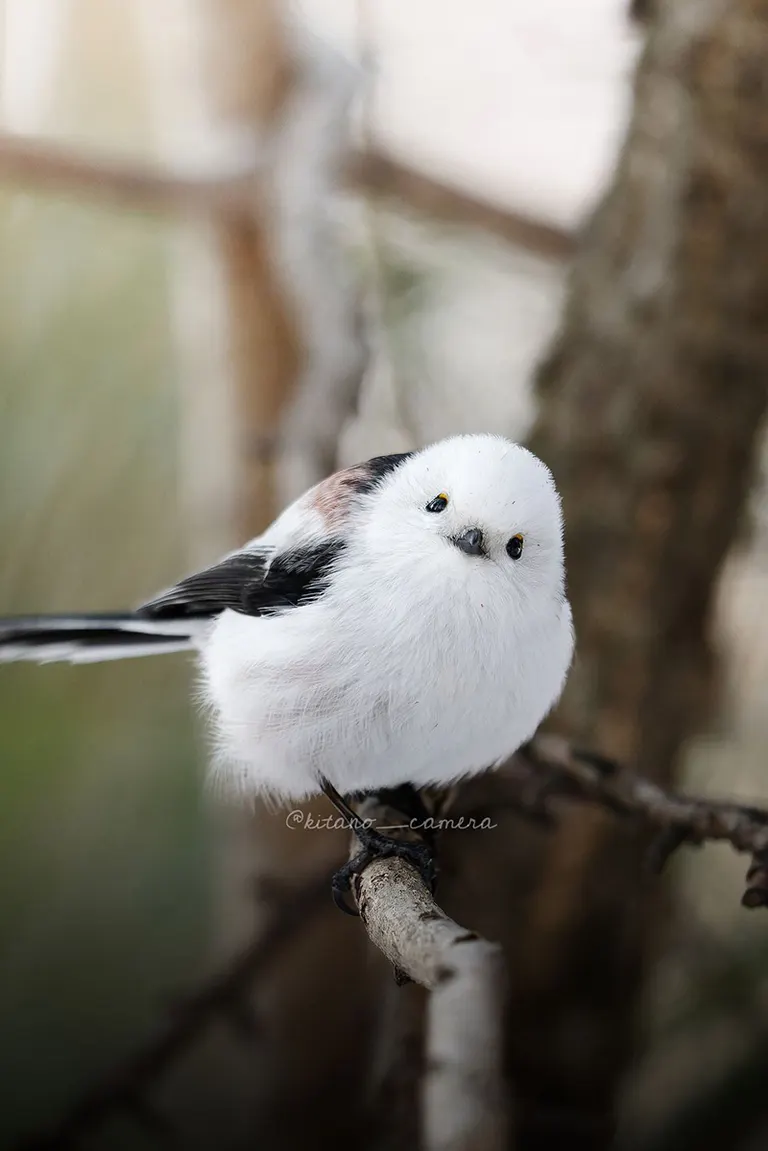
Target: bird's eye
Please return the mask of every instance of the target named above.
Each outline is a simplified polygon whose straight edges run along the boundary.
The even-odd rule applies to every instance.
[[[448,496],[444,493],[440,493],[427,504],[425,510],[432,513],[438,513],[443,511],[448,505]]]
[[[514,560],[519,559],[522,554],[524,545],[524,538],[522,534],[518,533],[509,539],[506,546],[507,554]]]

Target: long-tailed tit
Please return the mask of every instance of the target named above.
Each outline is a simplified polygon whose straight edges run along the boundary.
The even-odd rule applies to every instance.
[[[247,793],[297,801],[324,791],[351,817],[343,796],[400,787],[444,786],[500,763],[530,738],[560,695],[574,651],[571,612],[565,591],[560,501],[549,469],[525,448],[492,434],[449,438],[418,451],[378,457],[330,476],[284,511],[263,534],[212,567],[190,576],[133,612],[104,615],[34,616],[0,620],[0,660],[91,661],[191,649],[198,653],[203,696],[213,716],[215,773]],[[403,845],[357,828],[368,852],[403,853]]]

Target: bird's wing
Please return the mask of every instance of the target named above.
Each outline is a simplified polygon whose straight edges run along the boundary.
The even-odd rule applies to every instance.
[[[318,598],[326,587],[332,567],[344,550],[344,539],[349,519],[358,497],[373,490],[412,453],[399,453],[375,458],[335,473],[308,491],[278,517],[265,533],[212,567],[191,575],[138,609],[136,614],[141,618],[159,620],[210,618],[227,609],[251,615],[265,615],[299,606]]]
[[[378,457],[336,473],[309,491],[279,516],[265,533],[211,567],[192,574],[132,612],[93,615],[43,616],[0,619],[0,661],[17,660],[86,662],[194,648],[206,631],[206,622],[228,609],[254,616],[277,614],[317,600],[328,586],[335,565],[344,551],[351,517],[360,497],[382,483],[411,453]]]
[[[150,619],[209,618],[228,608],[243,610],[243,602],[252,586],[260,586],[263,581],[269,556],[267,551],[245,550],[233,554],[211,567],[190,575],[138,608],[135,615]]]
[[[157,620],[210,618],[228,609],[249,615],[266,615],[296,607],[317,598],[325,588],[332,564],[344,548],[343,540],[329,538],[315,542],[299,543],[287,550],[272,554],[266,550],[256,551],[248,549],[230,556],[212,567],[192,575],[137,609],[136,615],[142,618]]]

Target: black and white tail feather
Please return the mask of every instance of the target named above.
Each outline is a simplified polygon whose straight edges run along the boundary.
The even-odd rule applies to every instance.
[[[238,551],[211,568],[195,573],[135,610],[126,612],[23,616],[0,619],[0,662],[18,661],[87,663],[197,649],[210,622],[228,608],[252,614],[277,610],[286,602],[285,595],[267,577],[267,563],[271,549]]]
[[[305,494],[283,513],[264,534],[208,569],[196,572],[133,611],[104,614],[80,614],[0,618],[0,663],[17,661],[86,663],[198,649],[213,622],[228,609],[250,617],[270,616],[311,601],[324,591],[334,563],[345,548],[339,531],[357,501],[408,458],[409,452],[379,457],[337,473]]]
[[[170,621],[157,625],[133,612],[112,614],[90,614],[59,616],[34,616],[0,619],[0,661],[9,662],[26,660],[41,663],[64,661],[72,663],[85,663],[187,650],[194,646],[189,623]]]

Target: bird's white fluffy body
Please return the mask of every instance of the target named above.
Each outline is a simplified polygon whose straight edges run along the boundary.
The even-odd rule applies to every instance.
[[[484,769],[507,757],[532,735],[561,693],[573,652],[571,612],[565,593],[560,501],[549,470],[527,450],[498,436],[474,435],[447,439],[407,458],[372,489],[353,498],[338,523],[314,490],[292,505],[251,548],[274,548],[276,553],[336,534],[345,541],[322,594],[313,602],[274,615],[255,617],[227,609],[208,625],[199,640],[203,695],[214,719],[216,776],[248,793],[268,793],[279,799],[301,799],[319,791],[319,777],[325,776],[343,793],[412,784],[444,784]],[[455,538],[471,527],[482,530],[487,555],[467,555],[455,545]],[[516,561],[507,554],[506,542],[518,532],[524,537],[524,552]],[[441,492],[449,497],[446,508],[436,515],[425,508]]]
[[[561,507],[549,469],[527,450],[494,435],[452,437],[413,454],[379,458],[332,476],[288,508],[263,535],[211,568],[192,575],[133,612],[102,615],[31,616],[0,619],[0,660],[68,660],[75,663],[193,648],[200,654],[201,690],[215,733],[215,777],[242,792],[295,800],[318,792],[324,776],[343,794],[408,784],[443,785],[496,764],[530,738],[561,692],[573,653],[571,611],[565,595]],[[516,534],[524,538],[522,554],[513,559],[506,546]]]

